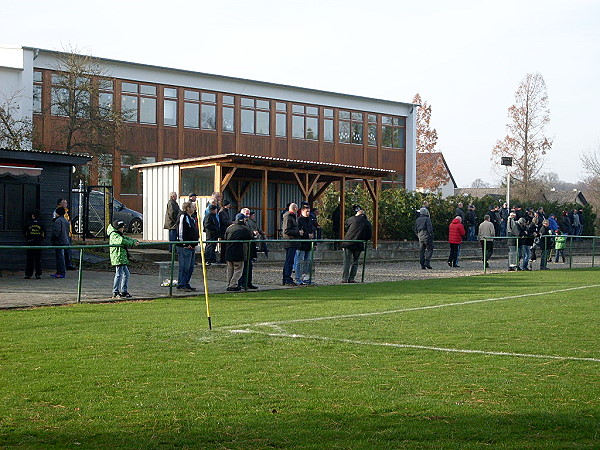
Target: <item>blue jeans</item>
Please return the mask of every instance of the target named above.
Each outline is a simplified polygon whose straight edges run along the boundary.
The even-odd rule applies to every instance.
[[[62,249],[55,249],[56,269],[56,273],[58,274],[65,275],[66,273],[65,252],[65,250],[61,248]]]
[[[303,275],[310,272],[310,251],[297,250],[295,255],[294,262],[294,269],[295,273],[296,283],[300,284],[303,280]]]
[[[179,269],[178,280],[178,287],[184,288],[185,287],[190,287],[189,283],[193,272],[194,267],[195,253],[195,249],[185,248],[182,245],[177,247]]]
[[[500,225],[500,236],[505,237],[507,236],[507,222],[504,220],[503,220]]]
[[[289,284],[293,283],[292,274],[293,269],[294,265],[294,261],[297,249],[294,247],[286,249],[286,257],[283,268],[283,284]]]
[[[127,265],[116,265],[115,268],[115,275],[113,283],[113,294],[119,293],[123,294],[128,292],[128,281],[130,274],[130,272]]]
[[[470,226],[468,226],[468,235],[467,240],[470,241],[476,241],[476,226],[474,225]]]
[[[529,261],[531,254],[531,246],[527,245],[520,245],[520,247],[521,255],[523,259],[521,268],[525,271],[528,267]]]

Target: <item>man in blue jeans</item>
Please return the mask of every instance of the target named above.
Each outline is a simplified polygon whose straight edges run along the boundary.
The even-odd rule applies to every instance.
[[[284,242],[284,247],[286,250],[286,257],[283,269],[283,279],[282,284],[286,286],[297,286],[292,277],[293,266],[296,253],[299,243],[291,241],[300,239],[302,235],[297,219],[297,213],[298,207],[296,203],[291,203],[288,208],[288,210],[283,216],[282,222],[283,238],[290,241]]]

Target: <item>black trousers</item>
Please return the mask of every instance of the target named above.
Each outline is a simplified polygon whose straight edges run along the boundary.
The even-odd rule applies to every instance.
[[[26,266],[25,275],[31,277],[34,273],[35,268],[35,275],[40,277],[42,273],[41,262],[41,257],[42,253],[41,249],[28,249],[27,252]]]

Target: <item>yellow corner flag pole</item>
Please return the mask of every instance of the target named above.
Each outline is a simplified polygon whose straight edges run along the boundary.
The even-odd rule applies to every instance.
[[[196,200],[196,209],[198,218],[199,230],[199,237],[201,257],[202,265],[205,296],[206,307],[209,330],[212,330],[209,295],[208,282],[207,278],[205,254],[202,235],[203,233],[203,218],[203,214],[198,208],[198,200]]]

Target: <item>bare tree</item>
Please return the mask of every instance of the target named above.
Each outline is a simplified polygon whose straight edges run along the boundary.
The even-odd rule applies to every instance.
[[[8,95],[2,95],[2,102],[0,105],[0,148],[7,148],[17,150],[31,149],[33,137],[33,131],[32,122],[30,118],[21,114],[20,108],[18,100],[21,96],[19,92]]]
[[[417,155],[417,186],[432,192],[436,190],[442,185],[448,183],[450,177],[446,167],[440,155],[437,154],[436,148],[438,137],[436,129],[432,129],[430,124],[432,112],[432,108],[427,102],[423,102],[420,95],[417,93],[412,102],[421,106],[417,109],[416,124],[416,145],[417,153],[430,155]]]
[[[52,80],[52,97],[50,109],[53,115],[65,117],[53,130],[67,152],[76,151],[83,151],[95,156],[111,154],[119,147],[124,125],[129,113],[114,106],[114,81],[99,61],[91,56],[77,53],[76,49],[67,49],[57,57]]]
[[[581,156],[581,160],[584,170],[591,176],[600,178],[600,142],[597,142],[594,148],[585,152]]]
[[[549,123],[550,117],[546,85],[541,74],[528,74],[521,82],[515,94],[515,102],[508,110],[509,122],[506,127],[508,132],[505,138],[497,142],[492,151],[492,159],[497,162],[501,156],[513,157],[513,165],[512,176],[517,183],[516,188],[521,188],[523,199],[532,194],[533,183],[543,167],[545,153],[551,149],[552,140],[545,136],[545,126]]]
[[[490,188],[491,186],[490,184],[484,181],[480,178],[478,178],[474,180],[471,185],[471,188]]]

